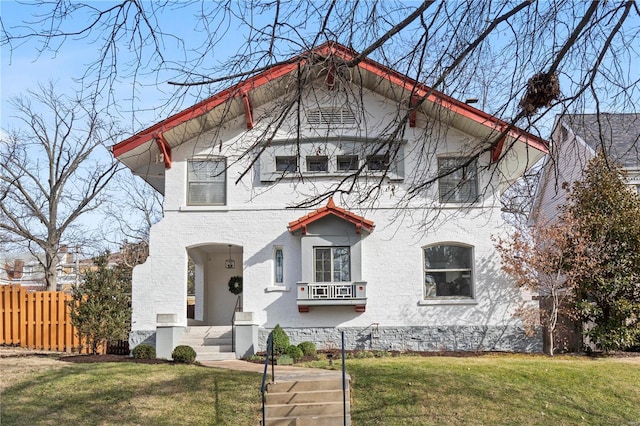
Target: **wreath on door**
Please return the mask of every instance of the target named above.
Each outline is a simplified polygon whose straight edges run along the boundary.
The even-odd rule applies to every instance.
[[[229,291],[235,295],[242,293],[243,289],[243,280],[242,276],[234,276],[230,278],[228,283]]]

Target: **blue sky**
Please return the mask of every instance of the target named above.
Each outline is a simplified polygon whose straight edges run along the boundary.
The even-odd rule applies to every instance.
[[[91,43],[86,39],[73,40],[69,38],[58,52],[48,51],[38,53],[42,43],[36,40],[31,40],[21,45],[15,45],[13,53],[6,45],[1,48],[0,77],[1,109],[0,128],[6,129],[12,125],[11,112],[7,102],[13,97],[23,94],[28,90],[37,88],[38,83],[46,84],[50,81],[54,82],[59,93],[73,93],[81,88],[76,79],[82,76],[88,63],[95,60],[97,45]],[[124,78],[113,85],[123,110],[121,116],[124,125],[131,125],[140,131],[140,122],[133,126],[127,113],[133,107],[138,111],[154,108],[170,96],[173,89],[165,83],[158,87],[154,76],[139,76],[146,88],[136,99],[132,101],[131,82]],[[0,11],[5,26],[21,25],[22,21],[33,19],[33,8],[26,8],[14,1],[1,0]],[[178,9],[169,13],[164,18],[168,24],[182,21],[187,22],[191,19],[187,10]],[[142,112],[140,119],[149,125],[157,118],[151,113]],[[191,44],[198,33],[193,31],[186,31],[184,40]],[[123,60],[133,60],[133,56],[120,53]],[[113,2],[93,1],[97,7]]]

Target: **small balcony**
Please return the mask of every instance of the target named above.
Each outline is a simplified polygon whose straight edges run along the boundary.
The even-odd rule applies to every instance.
[[[355,312],[365,312],[366,306],[366,282],[361,282],[339,283],[315,283],[297,282],[297,304],[299,312],[308,312],[311,306],[354,306]]]

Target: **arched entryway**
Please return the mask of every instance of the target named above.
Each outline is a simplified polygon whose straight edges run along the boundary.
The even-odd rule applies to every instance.
[[[221,243],[208,243],[187,248],[187,253],[193,264],[193,269],[188,279],[193,281],[193,294],[187,297],[187,304],[193,303],[193,307],[188,307],[187,312],[193,312],[193,318],[188,318],[189,325],[199,325],[222,326],[230,325],[236,308],[242,309],[242,300],[241,295],[235,295],[229,289],[229,282],[232,277],[242,277],[243,247],[238,245]]]

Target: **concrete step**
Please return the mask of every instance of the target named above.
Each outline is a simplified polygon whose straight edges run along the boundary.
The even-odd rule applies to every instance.
[[[293,404],[286,404],[268,405],[265,407],[266,417],[269,419],[273,418],[296,417],[327,416],[333,416],[343,414],[343,406],[342,402],[327,402],[325,403],[319,402],[317,403]],[[349,402],[347,402],[347,411],[350,412]]]
[[[306,425],[311,426],[342,425],[344,421],[343,414],[345,408],[343,405],[342,380],[338,378],[333,379],[321,378],[317,380],[286,381],[267,384],[265,399],[265,411],[266,415],[265,426],[296,425],[294,426]],[[350,404],[349,387],[347,383],[346,392],[346,402],[347,424],[350,425]]]
[[[183,335],[180,339],[180,344],[183,344],[191,346],[195,345],[202,346],[212,345],[215,346],[222,346],[226,345],[231,346],[234,340],[230,337],[226,338],[210,338],[201,336]]]
[[[296,381],[285,381],[267,384],[267,392],[272,393],[299,392],[312,391],[337,390],[342,390],[342,379],[318,379],[320,380]]]
[[[342,425],[344,424],[342,415],[338,416],[314,416],[291,418],[286,417],[284,418],[271,418],[266,420],[265,426],[331,426]],[[350,415],[347,413],[346,420],[346,424],[351,425]]]
[[[342,389],[338,390],[325,390],[301,392],[294,392],[274,393],[270,392],[265,395],[266,403],[267,405],[288,404],[300,404],[318,402],[316,403],[333,402],[338,402],[342,403],[343,399]],[[349,390],[346,388],[346,400],[349,401]]]
[[[197,356],[196,357],[196,361],[216,361],[235,360],[236,356],[235,352],[228,352],[206,353],[200,353],[196,352]]]
[[[220,337],[226,335],[231,335],[232,330],[232,326],[188,326],[185,331],[185,334],[200,335],[204,335],[212,337]]]
[[[232,345],[196,345],[191,347],[198,353],[217,353],[232,352]]]
[[[236,359],[236,355],[232,350],[232,326],[188,326],[180,339],[179,344],[191,346],[197,353],[196,361],[212,361],[231,360]]]

